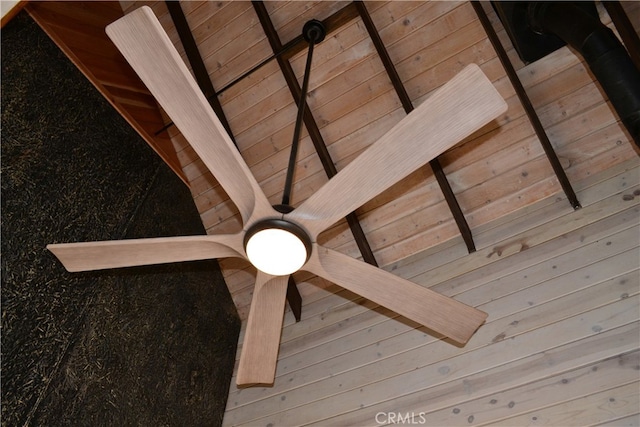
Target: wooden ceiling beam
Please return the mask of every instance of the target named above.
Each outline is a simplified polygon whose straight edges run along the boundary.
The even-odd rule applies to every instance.
[[[639,70],[640,68],[640,39],[620,2],[616,0],[602,2],[602,3],[613,22],[633,62]]]
[[[471,3],[509,79],[519,99],[540,142],[554,172],[568,200],[574,209],[580,209],[581,205],[574,190],[552,145],[536,111],[532,104],[526,91],[519,78],[515,69],[508,56],[506,51],[481,4],[476,0],[472,0]]]
[[[390,80],[401,102],[406,113],[409,114],[414,108],[413,104],[389,54],[365,5],[362,1],[354,1],[355,5],[360,17],[365,25],[369,36],[372,41],[389,77]],[[447,178],[437,157],[429,162],[446,201],[465,243],[469,253],[476,252],[471,230]]]
[[[167,7],[192,69],[198,85],[221,122],[233,142],[237,145],[230,126],[216,93],[199,50],[182,9],[178,1],[164,1]]]

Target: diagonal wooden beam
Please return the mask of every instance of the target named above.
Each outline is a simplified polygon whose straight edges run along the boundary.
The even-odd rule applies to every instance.
[[[386,48],[365,5],[362,1],[355,1],[354,3],[372,41],[390,79],[393,86],[407,114],[414,110],[414,106],[398,73],[393,62],[390,57]],[[475,252],[476,248],[473,240],[472,233],[460,206],[442,168],[439,160],[436,158],[429,162],[434,174],[465,243],[469,253]]]
[[[303,119],[308,132],[320,159],[326,174],[330,178],[336,175],[337,171],[315,120],[309,108],[305,108]],[[262,1],[252,1],[252,4],[274,53],[278,52],[284,48],[270,18],[267,10]],[[351,212],[346,218],[353,235],[365,262],[377,266],[377,262],[357,217],[355,213]],[[292,95],[296,102],[300,99],[301,89],[289,60],[278,55],[277,60]],[[339,27],[334,26],[330,28],[326,28],[328,34]]]
[[[207,70],[182,9],[178,1],[165,1],[165,2],[177,31],[198,85],[202,91],[230,137],[235,142],[230,126],[219,101],[216,95],[216,92],[210,79]]]
[[[574,209],[580,209],[581,206],[569,180],[539,118],[529,98],[527,93],[518,76],[515,69],[508,56],[507,53],[480,2],[476,0],[472,0],[471,3],[504,69],[528,117],[562,188],[570,203]]]
[[[278,57],[285,59],[289,59],[305,49],[308,44],[302,35],[299,35],[282,46],[282,48],[269,57],[264,60],[229,83],[224,87],[217,92],[218,96],[265,65]],[[340,27],[358,16],[356,8],[352,2],[321,22],[329,33]]]
[[[613,22],[635,66],[640,70],[640,38],[636,32],[630,20],[621,4],[619,0],[609,0],[602,3]]]

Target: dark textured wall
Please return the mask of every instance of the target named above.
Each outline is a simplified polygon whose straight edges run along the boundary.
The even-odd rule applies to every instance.
[[[188,189],[136,134],[23,11],[2,30],[1,238],[2,260],[2,425],[181,425],[220,425],[234,362],[240,322],[215,260],[88,273],[69,274],[45,248],[47,243],[196,234],[205,234]]]

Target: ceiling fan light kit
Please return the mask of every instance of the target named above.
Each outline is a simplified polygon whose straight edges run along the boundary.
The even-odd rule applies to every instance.
[[[308,261],[312,248],[311,240],[303,229],[294,223],[280,219],[268,219],[257,223],[247,230],[244,240],[245,251],[248,259],[254,267],[268,274],[275,276],[289,275],[299,270]]]
[[[282,205],[272,206],[194,80],[171,41],[150,8],[143,6],[109,25],[105,31],[237,207],[243,222],[243,230],[236,234],[176,237],[119,241],[55,244],[47,246],[71,272],[212,258],[237,257],[248,259],[258,270],[235,382],[240,386],[274,384],[288,279],[290,274],[299,270],[307,271],[368,299],[424,326],[437,334],[464,345],[484,322],[487,313],[317,243],[319,234],[394,184],[505,112],[507,104],[477,65],[471,64],[433,94],[327,182],[313,195],[292,209],[285,197]],[[315,40],[322,34],[315,24],[309,24],[310,56]],[[299,111],[307,103],[300,100]]]

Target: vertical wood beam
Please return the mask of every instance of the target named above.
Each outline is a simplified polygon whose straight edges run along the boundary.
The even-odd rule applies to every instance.
[[[295,281],[292,274],[290,275],[288,281],[286,294],[287,300],[297,323],[301,320],[301,314],[302,300],[301,295],[298,289]]]
[[[305,125],[325,171],[329,178],[333,177],[337,171],[315,120],[309,108],[305,108],[303,118]],[[346,218],[352,233],[365,262],[376,266],[378,265],[373,253],[355,213],[351,212]],[[269,42],[274,53],[281,51],[283,46],[270,18],[267,10],[262,1],[252,1],[253,6],[260,21]],[[296,103],[300,99],[301,89],[292,67],[288,60],[281,56],[277,56],[277,60],[291,93]],[[338,27],[326,27],[327,35]]]
[[[394,88],[407,114],[413,111],[414,107],[412,102],[389,54],[364,3],[357,0],[354,3],[382,62]],[[460,232],[467,247],[469,254],[476,251],[471,231],[453,191],[437,157],[429,162],[430,165]]]
[[[510,60],[491,23],[482,6],[478,0],[472,0],[471,3],[505,71],[528,117],[563,190],[573,208],[576,209],[582,208],[569,180],[560,162],[541,122]]]

